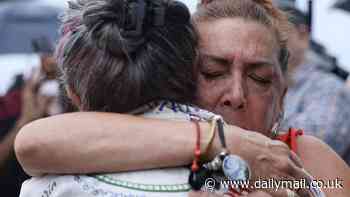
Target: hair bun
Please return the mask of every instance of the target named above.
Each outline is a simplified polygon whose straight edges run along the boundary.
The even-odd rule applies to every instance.
[[[142,35],[129,34],[125,33],[129,27],[130,22],[134,22],[135,16],[134,12],[133,7],[138,1],[122,0],[88,0],[88,1],[84,8],[83,17],[83,22],[85,25],[92,41],[95,42],[97,47],[103,50],[106,50],[115,55],[122,55],[131,52],[135,50],[143,43],[143,39]],[[141,23],[144,21],[136,21]]]
[[[126,5],[125,1],[121,0],[96,0],[92,1],[88,1],[88,2],[85,6],[83,16],[83,22],[89,29],[97,25],[95,24],[105,23],[109,23],[109,22],[117,24],[120,26],[123,22],[125,19],[125,13]]]
[[[98,48],[106,49],[112,53],[118,55],[133,52],[139,48],[143,44],[145,40],[144,36],[145,32],[155,27],[159,27],[168,24],[185,24],[189,23],[191,16],[189,10],[185,4],[178,1],[168,0],[87,0],[83,14],[83,22],[87,28],[92,41],[96,43]]]

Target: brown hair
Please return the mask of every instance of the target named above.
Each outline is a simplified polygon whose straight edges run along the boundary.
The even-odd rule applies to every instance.
[[[173,0],[142,0],[136,1],[114,0],[77,0],[70,2],[69,8],[63,17],[62,31],[63,35],[60,40],[56,51],[56,55],[62,78],[63,83],[71,89],[74,93],[80,97],[82,110],[91,111],[103,111],[124,113],[155,100],[170,100],[185,103],[194,103],[196,87],[196,77],[193,66],[197,58],[197,35],[191,22],[189,9],[180,2]]]
[[[199,23],[208,21],[212,21],[223,18],[231,18],[238,17],[256,22],[260,24],[264,25],[270,29],[275,32],[276,38],[279,43],[280,48],[279,61],[283,72],[287,71],[288,57],[288,51],[286,46],[287,42],[287,37],[290,26],[288,19],[285,13],[274,6],[270,0],[202,0],[202,2],[198,5],[198,9],[193,17],[194,22],[198,24]]]

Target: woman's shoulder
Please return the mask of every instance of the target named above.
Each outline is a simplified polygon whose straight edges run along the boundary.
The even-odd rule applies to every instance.
[[[298,151],[298,155],[304,160],[308,159],[317,161],[322,160],[334,160],[334,161],[338,160],[342,161],[342,159],[338,156],[336,152],[331,149],[328,145],[321,140],[313,136],[309,135],[302,135],[297,138]]]
[[[332,178],[341,177],[347,174],[350,178],[350,171],[348,166],[342,158],[325,143],[321,140],[313,136],[304,134],[303,130],[294,129],[290,129],[288,132],[280,136],[279,135],[279,140],[283,141],[288,144],[292,151],[296,152],[300,158],[306,170],[313,174],[317,178],[323,179],[328,177],[329,178],[334,177]]]
[[[297,142],[300,148],[307,148],[324,149],[330,149],[329,146],[319,139],[318,138],[311,135],[303,134],[305,135],[302,135],[297,138]]]
[[[297,138],[298,148],[298,155],[302,161],[304,168],[310,173],[318,180],[326,181],[326,182],[339,180],[343,186],[349,184],[350,184],[350,169],[343,159],[340,158],[328,145],[317,138],[309,135],[304,135]],[[350,189],[345,187],[343,188],[334,189],[330,188],[324,188],[325,192],[334,194],[334,196],[348,196],[350,193]]]
[[[305,134],[303,130],[291,128],[286,132],[278,136],[277,139],[278,139],[288,144],[292,151],[296,152],[298,155],[300,154],[304,155],[307,154],[314,154],[317,152],[322,153],[332,153],[336,154],[328,145],[319,139],[313,136]]]

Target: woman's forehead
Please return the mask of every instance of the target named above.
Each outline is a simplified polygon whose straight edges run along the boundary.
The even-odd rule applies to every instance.
[[[274,33],[266,27],[258,23],[238,18],[226,18],[213,21],[198,23],[198,28],[201,40],[200,41],[200,49],[202,53],[224,58],[229,60],[232,59],[241,58],[242,60],[251,61],[255,59],[268,59],[272,62],[278,64],[278,60],[279,48],[277,40]]]

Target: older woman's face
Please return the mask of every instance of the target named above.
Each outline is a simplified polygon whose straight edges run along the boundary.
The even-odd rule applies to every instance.
[[[201,39],[200,47],[201,55],[201,63],[199,66],[199,105],[209,110],[222,115],[228,123],[247,129],[261,132],[266,135],[269,135],[272,126],[277,120],[282,107],[285,88],[283,76],[280,69],[278,59],[278,53],[279,49],[275,34],[263,25],[238,18],[236,19],[228,18],[198,24],[198,28]]]

